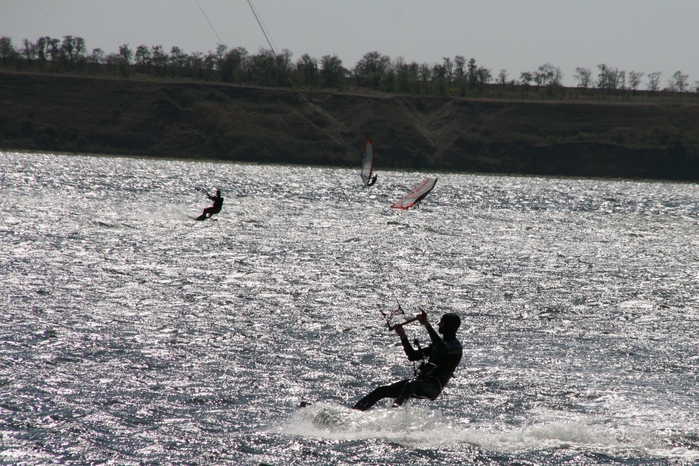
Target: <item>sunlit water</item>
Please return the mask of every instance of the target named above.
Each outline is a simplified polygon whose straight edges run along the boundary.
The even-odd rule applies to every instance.
[[[245,165],[31,154],[0,153],[0,461],[27,464],[63,463],[336,464],[562,464],[699,462],[698,313],[699,186],[685,184],[455,175],[439,175],[439,182],[420,210],[394,211],[390,205],[430,173],[381,172],[374,188],[361,188],[357,170]],[[455,377],[435,402],[415,401],[398,410],[383,403],[363,414],[346,408],[376,386],[413,374],[394,333],[388,331],[379,311],[393,309],[398,302],[410,316],[422,306],[435,323],[444,311],[461,314],[464,357]],[[226,201],[215,221],[191,221],[210,203],[196,188],[222,188]],[[428,343],[427,333],[411,323],[408,336]]]

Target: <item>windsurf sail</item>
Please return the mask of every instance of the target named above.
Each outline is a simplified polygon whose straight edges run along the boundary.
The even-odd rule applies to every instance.
[[[375,174],[372,178],[374,164],[373,143],[372,139],[368,138],[364,141],[363,152],[363,159],[361,171],[360,175],[364,185],[369,186],[373,185],[376,181],[377,176]]]
[[[417,205],[432,191],[437,182],[438,178],[427,178],[421,183],[412,188],[410,192],[401,199],[392,205],[391,207],[396,209],[405,210]]]

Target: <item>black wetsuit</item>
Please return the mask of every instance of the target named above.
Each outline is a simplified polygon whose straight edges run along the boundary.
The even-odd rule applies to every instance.
[[[445,335],[443,340],[431,326],[426,326],[432,342],[428,347],[418,350],[414,349],[406,337],[400,339],[406,354],[411,361],[423,360],[424,356],[428,356],[428,361],[422,364],[418,376],[412,379],[407,379],[385,386],[379,387],[357,402],[352,408],[364,411],[368,409],[380,400],[388,397],[395,398],[395,404],[400,405],[408,398],[420,398],[434,400],[441,392],[451,378],[462,357],[462,347],[455,334]]]
[[[221,211],[224,198],[220,196],[212,196],[208,194],[207,195],[208,198],[213,201],[213,205],[211,207],[205,208],[200,216],[195,219],[198,220],[205,220],[206,218],[210,218],[213,214],[217,214]]]

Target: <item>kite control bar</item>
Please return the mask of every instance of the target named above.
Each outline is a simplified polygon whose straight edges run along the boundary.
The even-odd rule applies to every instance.
[[[419,319],[424,316],[426,316],[426,312],[422,308],[418,307],[420,309],[421,313],[412,318],[408,319],[399,325],[403,326]],[[393,311],[388,315],[387,320],[387,325],[389,330],[393,330],[395,325],[390,325],[390,319],[399,312],[404,314],[403,310],[399,307],[397,310]],[[381,313],[386,317],[387,314]]]
[[[393,310],[388,313],[384,313],[383,311],[380,311],[383,316],[386,320],[386,323],[389,330],[392,330],[393,328],[391,324],[391,321],[394,316],[398,314],[405,314],[400,305],[401,304],[399,304],[397,309]]]
[[[400,324],[402,326],[415,321],[419,319],[424,316],[426,316],[426,312],[421,308],[419,308],[421,312],[421,313],[412,318],[411,318]]]

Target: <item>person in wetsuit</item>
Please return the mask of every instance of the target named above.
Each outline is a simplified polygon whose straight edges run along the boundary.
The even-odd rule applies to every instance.
[[[378,175],[375,175],[371,178],[370,178],[366,185],[367,186],[372,186],[376,183]]]
[[[221,195],[221,190],[217,188],[215,197],[211,195],[205,191],[206,196],[213,201],[213,205],[210,207],[204,209],[202,214],[194,220],[204,220],[211,217],[211,216],[220,212],[221,210],[224,199]]]
[[[427,356],[427,362],[423,361],[415,378],[402,380],[395,383],[377,388],[356,403],[352,408],[364,411],[370,408],[379,400],[390,397],[395,399],[394,406],[400,406],[409,398],[436,399],[451,378],[462,357],[462,347],[456,336],[456,332],[460,325],[460,317],[452,312],[443,315],[438,325],[438,332],[443,335],[442,339],[427,320],[427,315],[423,313],[417,320],[427,329],[432,342],[428,347],[415,349],[408,340],[403,328],[399,323],[393,328],[400,337],[403,348],[410,361],[424,360]]]

